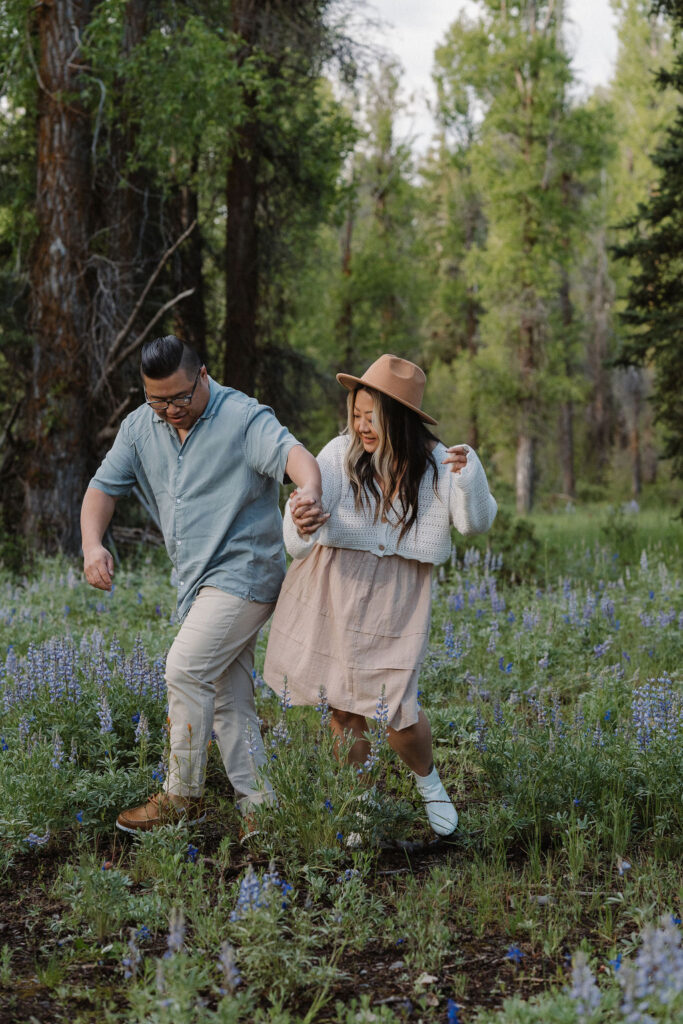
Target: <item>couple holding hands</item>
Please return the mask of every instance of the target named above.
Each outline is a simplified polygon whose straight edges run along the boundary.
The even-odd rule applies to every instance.
[[[114,443],[88,487],[82,509],[84,568],[89,584],[111,590],[115,563],[102,542],[118,499],[137,486],[157,511],[166,546],[177,573],[180,629],[166,660],[171,756],[164,791],[118,816],[117,827],[130,832],[149,830],[180,815],[190,822],[203,820],[202,795],[208,746],[213,732],[240,809],[246,816],[252,804],[275,799],[260,769],[267,763],[254,704],[252,673],[257,632],[274,611],[264,669],[264,680],[280,695],[285,685],[292,705],[316,705],[323,688],[331,710],[331,728],[336,737],[351,737],[349,760],[362,764],[369,754],[366,719],[375,715],[379,699],[386,713],[388,743],[411,770],[433,831],[442,837],[453,833],[459,818],[433,764],[430,724],[418,703],[418,679],[429,636],[432,567],[449,559],[451,522],[463,536],[488,531],[498,509],[475,451],[464,445],[447,448],[428,428],[437,422],[421,409],[426,376],[416,364],[392,355],[382,355],[359,377],[338,373],[338,382],[348,390],[346,430],[327,444],[316,459],[256,400],[212,380],[195,351],[172,335],[145,344],[140,365],[146,401],[123,421]],[[281,520],[278,503],[279,485],[287,475],[296,486]],[[293,560],[286,574],[281,536]]]

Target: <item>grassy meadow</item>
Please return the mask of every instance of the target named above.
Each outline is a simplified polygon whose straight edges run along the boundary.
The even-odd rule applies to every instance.
[[[114,829],[117,812],[156,791],[167,767],[164,656],[177,630],[169,566],[160,550],[127,550],[111,596],[86,587],[78,564],[57,560],[36,563],[23,579],[0,577],[0,1020],[5,1024],[43,1022],[354,1024],[365,1022],[672,1024],[683,1019],[683,685],[683,525],[667,511],[620,508],[567,509],[521,522],[502,512],[488,537],[457,542],[452,562],[434,574],[433,632],[419,697],[432,725],[437,764],[460,812],[459,830],[449,842],[434,839],[410,777],[374,727],[372,762],[361,776],[333,757],[324,692],[318,709],[289,708],[265,687],[258,673],[267,637],[261,637],[254,688],[279,806],[258,810],[260,833],[245,846],[239,845],[239,819],[217,751],[210,751],[207,785],[209,820],[199,827],[171,826],[137,838]],[[375,801],[358,800],[371,783]]]

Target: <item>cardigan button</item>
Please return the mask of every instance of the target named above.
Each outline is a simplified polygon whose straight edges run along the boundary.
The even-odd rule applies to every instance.
[[[385,545],[381,544],[378,545],[380,551],[384,551],[385,549]]]
[[[388,521],[388,519],[386,515],[384,513],[381,518],[381,520],[383,523],[387,523]]]

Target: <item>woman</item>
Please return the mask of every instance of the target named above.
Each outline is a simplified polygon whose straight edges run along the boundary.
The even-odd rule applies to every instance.
[[[324,516],[315,512],[310,503],[293,494],[283,516],[285,544],[294,560],[286,576],[272,622],[264,672],[267,683],[280,694],[285,680],[291,704],[316,704],[323,686],[332,712],[331,727],[337,737],[355,736],[348,759],[363,764],[369,753],[366,718],[375,716],[379,700],[386,710],[388,742],[413,773],[433,830],[440,835],[451,835],[459,819],[434,766],[430,725],[417,700],[419,670],[427,650],[431,604],[431,569],[451,555],[450,521],[464,536],[487,531],[498,510],[475,452],[465,446],[446,448],[425,426],[437,422],[421,410],[426,375],[417,365],[392,355],[382,355],[360,378],[338,373],[337,380],[348,389],[348,430],[328,443],[317,456],[322,475]]]

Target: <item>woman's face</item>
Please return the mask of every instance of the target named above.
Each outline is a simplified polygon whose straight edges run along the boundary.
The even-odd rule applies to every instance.
[[[372,395],[367,391],[362,389],[357,391],[354,399],[353,416],[353,423],[354,429],[360,438],[365,451],[372,453],[378,448],[379,438],[373,427],[373,411],[374,405]]]

